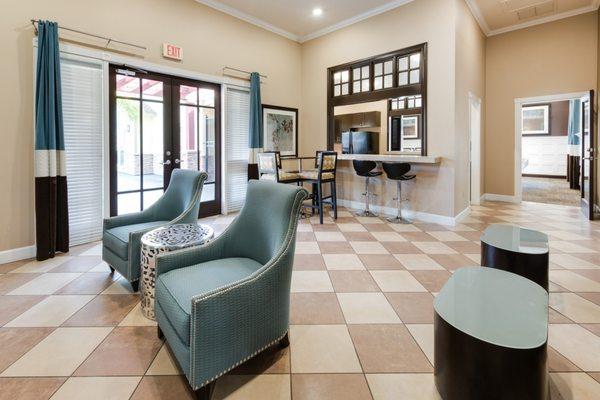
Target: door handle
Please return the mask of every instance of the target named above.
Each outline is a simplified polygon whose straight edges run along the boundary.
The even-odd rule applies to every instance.
[[[592,156],[590,157],[585,157],[582,159],[587,160],[593,161],[594,159],[594,157]]]
[[[175,164],[180,164],[181,161],[178,159],[176,159],[174,160]]]
[[[165,165],[171,165],[171,160],[166,160],[166,161],[161,164]]]

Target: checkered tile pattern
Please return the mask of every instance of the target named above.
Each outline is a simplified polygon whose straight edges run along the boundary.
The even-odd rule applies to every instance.
[[[433,384],[433,298],[456,268],[479,264],[480,235],[489,223],[511,223],[546,232],[551,240],[549,360],[552,399],[600,399],[600,224],[586,222],[576,208],[528,203],[518,204],[486,203],[476,208],[457,227],[418,222],[410,225],[391,225],[382,218],[357,218],[348,210],[340,210],[337,222],[328,217],[322,226],[315,217],[300,221],[291,293],[290,347],[284,350],[270,349],[218,380],[214,399],[440,399]],[[181,399],[192,398],[167,346],[157,338],[155,324],[141,316],[138,295],[132,294],[130,285],[110,270],[101,260],[99,244],[76,247],[69,254],[45,262],[25,261],[0,266],[0,399],[105,399]],[[233,217],[218,216],[204,220],[221,233]]]

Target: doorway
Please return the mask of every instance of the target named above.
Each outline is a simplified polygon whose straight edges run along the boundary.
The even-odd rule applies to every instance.
[[[141,211],[148,208],[161,196],[168,185],[172,171],[177,168],[205,171],[209,176],[204,185],[199,218],[221,213],[221,173],[220,134],[221,130],[220,85],[127,68],[111,64],[109,71],[110,133],[110,212],[112,216]]]

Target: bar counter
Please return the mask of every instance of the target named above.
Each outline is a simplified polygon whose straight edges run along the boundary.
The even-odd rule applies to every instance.
[[[441,160],[441,157],[431,156],[409,155],[401,154],[338,154],[338,160],[359,160],[364,161],[387,162],[401,162],[415,164],[439,164]]]

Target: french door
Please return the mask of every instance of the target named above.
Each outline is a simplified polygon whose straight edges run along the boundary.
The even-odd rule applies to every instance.
[[[130,69],[121,66],[111,65],[109,74],[110,112],[110,211],[113,216],[144,210],[149,207],[161,196],[168,185],[173,169],[178,168],[206,171],[209,176],[204,185],[199,217],[213,215],[221,213],[220,134],[221,130],[220,115],[220,85]]]
[[[582,115],[581,122],[581,149],[582,153],[581,158],[581,210],[586,217],[591,220],[595,219],[597,212],[596,208],[598,203],[596,180],[598,155],[596,146],[598,146],[596,134],[594,106],[594,92],[592,89],[588,95],[581,99],[582,103],[581,111]]]

